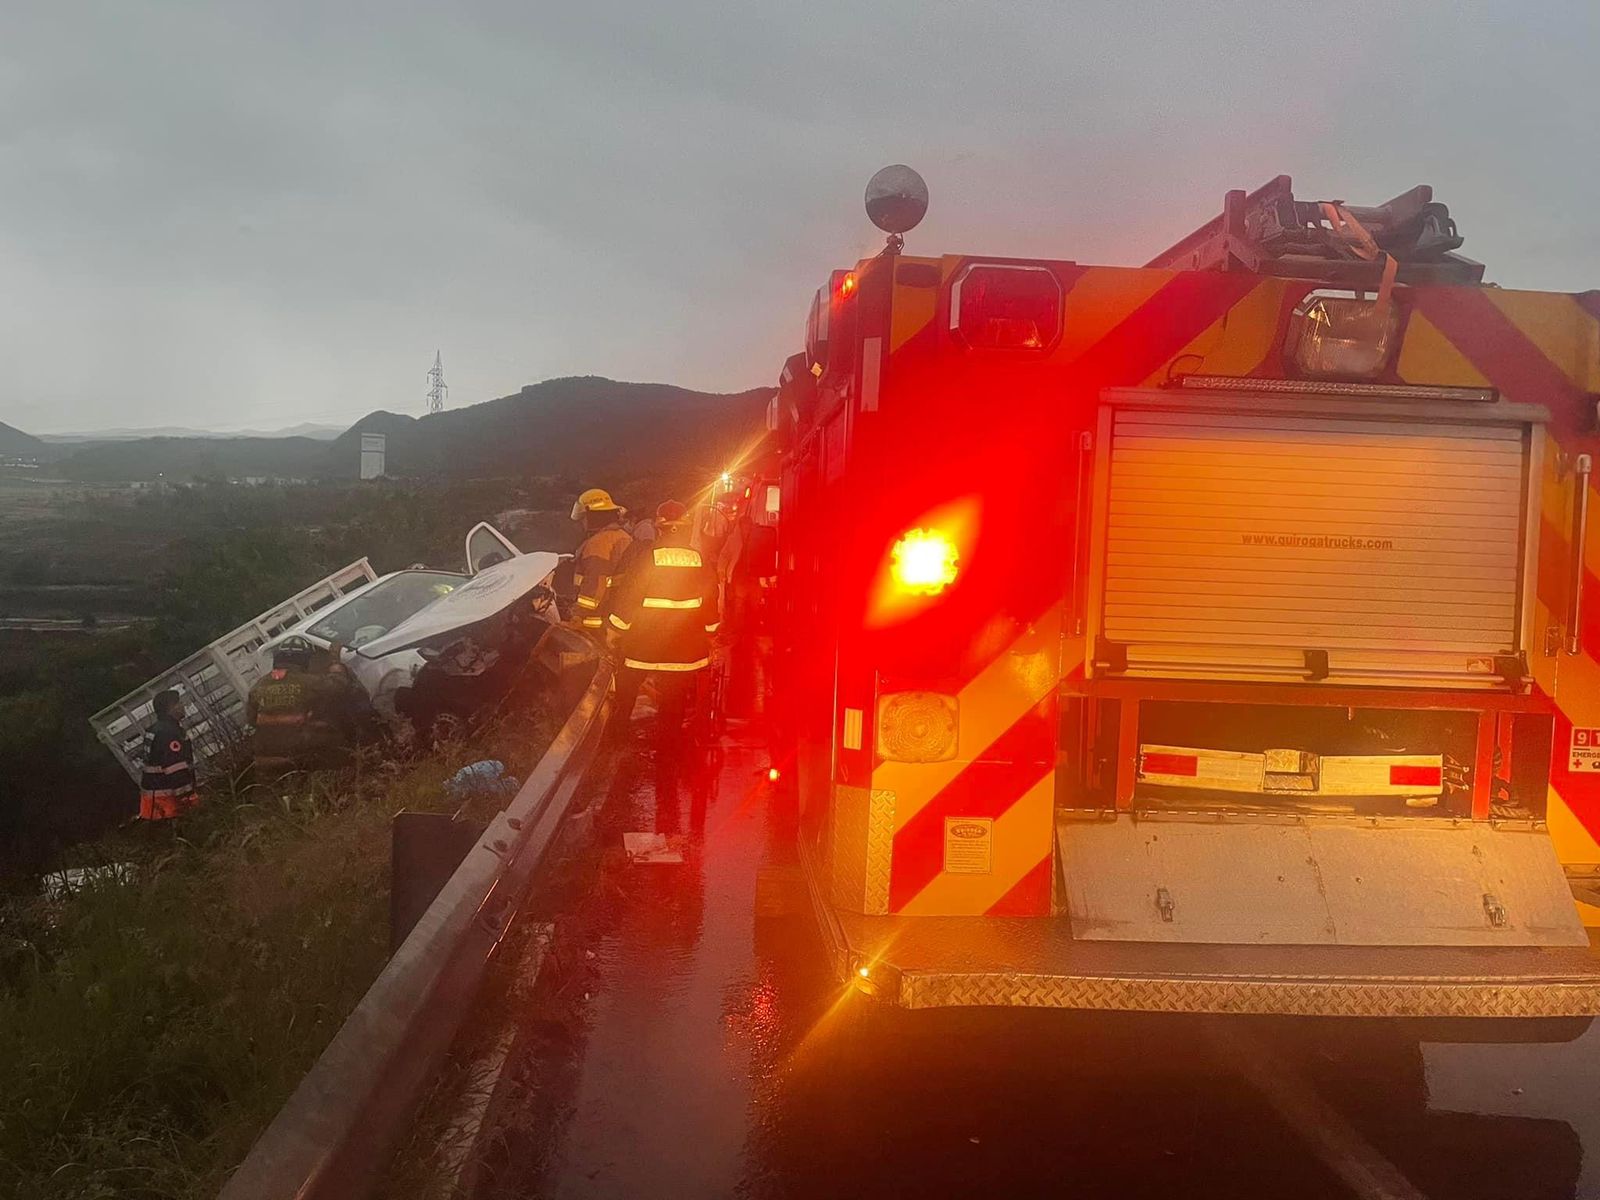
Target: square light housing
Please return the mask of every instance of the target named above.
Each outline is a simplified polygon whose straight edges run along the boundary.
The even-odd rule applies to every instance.
[[[930,763],[955,759],[958,750],[959,708],[956,696],[930,691],[904,691],[881,695],[878,704],[876,740],[878,754],[885,760],[912,763]]]
[[[1298,374],[1306,377],[1336,379],[1370,379],[1382,373],[1392,359],[1399,342],[1399,307],[1390,301],[1380,309],[1376,301],[1349,296],[1312,295],[1296,310],[1290,329],[1292,360]]]
[[[975,263],[963,268],[951,285],[949,328],[959,341],[974,349],[1044,352],[1053,347],[1060,337],[1064,296],[1059,280],[1047,267],[1004,263]]]

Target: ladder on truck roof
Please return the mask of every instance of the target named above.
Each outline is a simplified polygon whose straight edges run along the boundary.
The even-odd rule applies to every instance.
[[[1290,177],[1282,174],[1254,192],[1228,191],[1221,214],[1152,259],[1146,266],[1167,269],[1243,271],[1307,279],[1356,288],[1375,286],[1383,266],[1374,260],[1373,250],[1394,259],[1400,283],[1480,283],[1484,265],[1455,253],[1463,241],[1445,205],[1434,201],[1431,186],[1420,185],[1376,207],[1349,206],[1342,202],[1296,201]]]

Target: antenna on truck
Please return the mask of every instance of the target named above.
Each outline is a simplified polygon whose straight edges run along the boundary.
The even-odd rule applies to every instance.
[[[1434,201],[1431,186],[1420,185],[1376,207],[1351,206],[1341,201],[1301,201],[1294,198],[1291,177],[1282,174],[1254,192],[1228,191],[1220,215],[1152,259],[1146,266],[1169,269],[1243,271],[1305,279],[1358,288],[1374,286],[1383,269],[1377,259],[1386,257],[1396,263],[1398,280],[1407,283],[1481,283],[1484,265],[1455,253],[1463,241],[1445,205]]]

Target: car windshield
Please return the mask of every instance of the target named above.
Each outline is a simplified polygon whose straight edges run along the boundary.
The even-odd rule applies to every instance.
[[[382,635],[435,600],[449,593],[463,581],[462,575],[447,572],[407,571],[375,583],[310,627],[306,632],[312,637],[353,647],[358,647]]]

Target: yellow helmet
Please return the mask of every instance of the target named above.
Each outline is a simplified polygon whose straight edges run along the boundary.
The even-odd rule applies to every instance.
[[[616,504],[606,489],[592,488],[581,493],[574,504],[571,514],[571,519],[579,521],[586,512],[625,512],[624,508]]]

